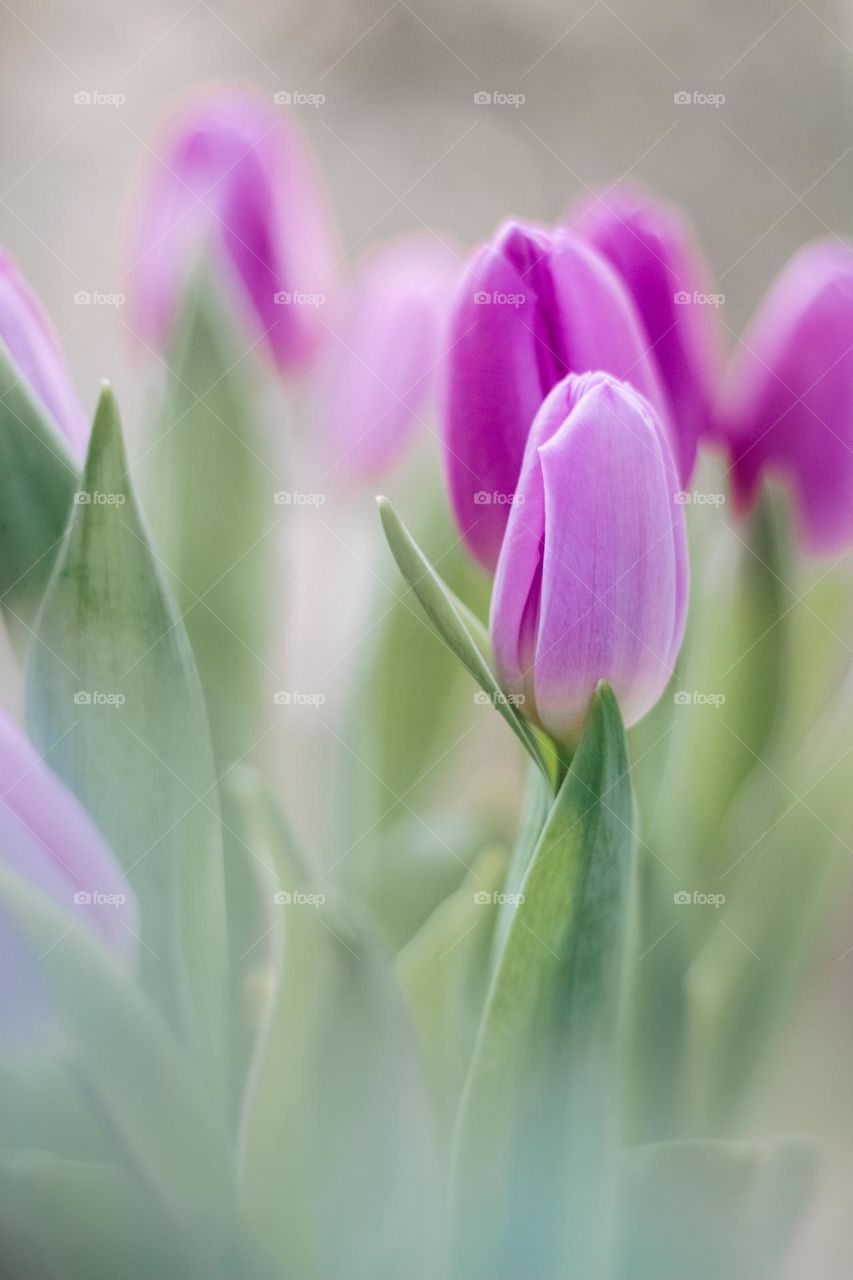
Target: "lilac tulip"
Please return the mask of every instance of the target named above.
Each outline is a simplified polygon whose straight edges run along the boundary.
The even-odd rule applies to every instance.
[[[323,379],[326,391],[322,415],[327,422],[335,453],[348,472],[374,479],[400,455],[427,411],[435,389],[449,305],[459,272],[456,256],[435,239],[408,237],[382,247],[358,271],[337,341],[332,346]]]
[[[628,726],[648,712],[661,695],[671,675],[683,636],[688,592],[688,571],[683,508],[675,501],[679,485],[666,432],[649,404],[627,385],[601,373],[567,377],[549,394],[532,426],[496,572],[490,620],[496,664],[503,689],[521,702],[523,711],[559,741],[573,744],[581,733],[597,682],[609,681]]]
[[[675,455],[682,484],[687,485],[695,464],[698,442],[709,433],[714,401],[722,372],[723,340],[719,309],[722,298],[715,290],[692,229],[679,210],[625,184],[585,202],[569,215],[569,228],[602,254],[620,275],[638,311],[669,402]]]
[[[778,474],[792,489],[804,543],[814,554],[837,553],[853,543],[853,246],[827,240],[805,246],[787,264],[759,308],[733,360],[723,394],[717,430],[730,452],[733,494],[736,507],[742,513],[751,506],[764,471]]]
[[[243,311],[251,330],[262,336],[280,369],[299,367],[314,353],[322,334],[322,314],[335,256],[329,216],[308,148],[296,124],[279,109],[245,92],[221,91],[195,102],[175,123],[163,147],[159,166],[148,182],[137,211],[131,263],[132,294],[140,336],[158,348],[167,340],[189,277],[202,255],[209,253]]]
[[[69,927],[86,927],[125,964],[135,963],[138,926],[136,898],[124,879],[120,867],[93,821],[67,787],[55,776],[17,726],[0,711],[0,858],[21,878],[54,902],[68,917]],[[39,978],[38,962],[16,930],[15,923],[3,915],[0,925],[3,946],[0,970],[0,1026],[14,1029],[16,1038],[27,1044],[54,1024]]]
[[[666,415],[663,392],[635,310],[616,273],[600,255],[564,230],[551,231],[510,222],[474,257],[458,293],[449,336],[444,420],[446,470],[455,517],[472,552],[488,570],[495,568],[530,426],[545,396],[566,374],[602,370],[629,381]]]
[[[52,423],[66,439],[76,457],[83,457],[89,433],[89,420],[76,394],[54,330],[36,296],[7,253],[0,251],[0,342],[4,345],[21,380]]]

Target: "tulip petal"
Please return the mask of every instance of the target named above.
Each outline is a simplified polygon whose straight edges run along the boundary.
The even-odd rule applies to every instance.
[[[783,477],[793,489],[800,526],[807,548],[817,554],[837,553],[853,542],[853,267],[853,245],[825,241],[806,246],[789,262],[760,306],[735,357],[725,388],[716,429],[731,453],[734,496],[740,511],[750,506],[765,468]]]
[[[35,295],[8,254],[0,251],[0,339],[5,345],[25,384],[67,439],[76,455],[83,455],[89,432],[89,420],[74,389],[59,344],[59,339]]]
[[[673,447],[683,485],[687,483],[694,468],[698,441],[710,431],[711,413],[722,369],[723,340],[718,308],[721,296],[714,292],[711,277],[692,230],[678,210],[625,183],[583,202],[568,218],[570,228],[608,260],[626,286],[644,326],[647,343],[668,398]]]

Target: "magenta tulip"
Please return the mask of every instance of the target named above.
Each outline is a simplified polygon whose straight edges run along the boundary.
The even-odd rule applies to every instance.
[[[76,394],[54,330],[35,295],[9,255],[0,250],[0,342],[6,349],[16,371],[38,405],[66,439],[76,457],[81,457],[85,450],[89,432],[89,420]]]
[[[715,291],[692,229],[679,210],[625,184],[585,202],[568,217],[569,228],[602,254],[620,275],[644,324],[648,347],[654,358],[669,401],[669,417],[673,430],[673,447],[682,484],[687,485],[695,464],[698,443],[710,430],[714,400],[720,384],[724,349],[720,309],[723,297]]]
[[[335,256],[329,217],[307,145],[294,122],[279,108],[244,92],[222,91],[194,103],[173,126],[137,210],[131,265],[131,296],[141,337],[159,347],[169,335],[189,277],[203,255],[210,254],[253,332],[262,336],[279,368],[299,367],[314,353],[323,332],[322,316]]]
[[[488,570],[496,565],[530,427],[545,396],[566,374],[600,370],[628,380],[665,415],[664,395],[635,310],[617,275],[600,255],[564,230],[551,231],[510,222],[476,254],[459,289],[450,329],[444,412],[445,458],[450,494],[456,518],[470,550]]]
[[[53,901],[67,917],[69,928],[86,927],[124,963],[133,964],[137,951],[138,923],[136,899],[109,847],[81,804],[49,768],[17,726],[0,711],[0,859],[24,881]],[[4,915],[0,921],[2,952],[0,968],[0,1025],[26,1045],[55,1023],[39,979],[38,962],[16,930],[15,922]]]
[[[409,236],[380,248],[358,271],[336,340],[330,342],[328,366],[323,370],[324,397],[321,415],[327,423],[334,450],[334,462],[358,477],[375,478],[397,459],[428,412],[436,387],[448,313],[460,266],[454,253],[435,239]]]
[[[853,543],[853,246],[826,240],[803,247],[786,266],[759,307],[733,360],[720,407],[718,432],[730,452],[733,495],[737,511],[743,513],[751,506],[764,472],[777,474],[792,490],[805,547],[815,554],[838,553]]]
[[[679,485],[666,432],[650,404],[627,385],[601,373],[567,377],[553,389],[537,415],[530,433],[496,573],[490,620],[495,659],[503,691],[517,699],[523,711],[561,743],[575,743],[584,726],[595,685],[604,679],[612,686],[627,726],[642,718],[659,699],[671,675],[683,636],[688,592],[688,572],[683,507],[676,501]]]

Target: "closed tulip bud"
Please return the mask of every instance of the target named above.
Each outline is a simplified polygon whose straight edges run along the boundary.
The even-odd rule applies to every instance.
[[[570,229],[601,253],[620,275],[643,322],[648,347],[656,363],[669,403],[669,417],[673,430],[673,449],[682,484],[688,483],[695,464],[698,442],[709,433],[713,407],[721,376],[724,346],[719,308],[723,299],[713,288],[710,274],[691,228],[679,210],[625,184],[583,204],[568,217]]]
[[[454,254],[434,239],[412,237],[393,242],[372,255],[356,275],[349,304],[345,308],[337,340],[330,341],[328,366],[323,370],[324,402],[321,413],[329,429],[337,462],[349,473],[366,478],[377,477],[399,456],[429,409],[435,390],[447,316],[460,267]]]
[[[51,422],[65,437],[75,455],[83,456],[89,432],[89,420],[76,394],[54,330],[35,295],[9,255],[0,250],[0,339],[23,383]]]
[[[71,791],[54,775],[16,725],[0,711],[0,858],[23,880],[54,901],[68,915],[69,927],[86,927],[125,964],[134,963],[138,925],[136,899],[100,832]],[[56,1025],[56,1011],[51,1011],[38,974],[38,957],[33,956],[11,920],[4,915],[0,925],[2,960],[0,964],[0,1027],[13,1034],[23,1047],[30,1047]]]
[[[175,122],[163,147],[158,168],[150,177],[137,210],[130,271],[131,297],[141,338],[160,347],[168,337],[189,277],[203,255],[208,253],[242,309],[251,330],[262,336],[279,368],[288,369],[302,364],[314,353],[323,331],[322,315],[335,256],[330,221],[308,148],[297,126],[278,109],[246,92],[224,91],[196,102]]]
[[[663,395],[635,309],[615,272],[599,254],[568,233],[509,223],[474,257],[458,293],[450,327],[444,413],[445,461],[451,498],[457,521],[471,551],[488,570],[496,565],[530,427],[545,396],[567,374],[601,370],[629,381],[665,414]]]
[[[667,436],[651,406],[631,388],[604,374],[594,374],[563,379],[548,397],[533,423],[497,568],[491,611],[491,629],[497,670],[504,691],[518,700],[523,711],[557,740],[572,745],[582,732],[596,685],[603,680],[611,684],[627,725],[633,724],[651,709],[669,681],[683,636],[688,590],[688,572],[683,508],[676,501],[678,482]]]
[[[853,543],[853,246],[827,240],[806,246],[787,264],[757,311],[735,356],[723,393],[717,431],[730,452],[733,494],[736,508],[743,513],[752,503],[764,472],[777,474],[791,487],[804,543],[813,554],[837,553]]]

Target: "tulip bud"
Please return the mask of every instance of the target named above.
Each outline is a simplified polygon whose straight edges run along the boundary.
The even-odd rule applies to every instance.
[[[602,370],[629,381],[665,415],[663,394],[634,308],[615,272],[599,254],[568,233],[509,223],[475,255],[458,293],[450,330],[444,414],[445,458],[449,489],[457,521],[471,552],[489,570],[497,561],[530,426],[545,396],[566,374]]]
[[[671,675],[683,635],[688,591],[688,572],[683,508],[676,502],[678,484],[667,436],[650,405],[628,386],[602,373],[566,377],[549,395],[533,423],[496,572],[490,625],[498,674],[504,691],[518,700],[523,711],[559,741],[573,744],[581,734],[596,685],[603,679],[611,684],[627,726],[646,714],[661,695]]]
[[[804,542],[812,553],[837,553],[853,543],[853,246],[824,240],[804,247],[786,265],[757,311],[735,356],[724,388],[716,430],[730,452],[733,495],[736,508],[743,513],[752,504],[763,471],[776,473],[791,486]]]
[[[67,439],[74,453],[79,456],[84,452],[89,433],[89,422],[71,382],[70,376],[59,346],[59,339],[35,295],[8,254],[0,250],[0,341],[5,347],[22,381],[53,424]]]
[[[722,371],[723,339],[719,313],[722,297],[713,290],[710,273],[698,247],[694,232],[679,210],[625,184],[588,201],[569,216],[569,228],[602,254],[617,272],[631,296],[644,326],[648,348],[656,363],[669,403],[669,419],[673,429],[673,450],[682,484],[688,483],[695,464],[698,441],[710,430],[711,414]]]
[[[69,927],[87,927],[126,964],[135,962],[138,927],[136,899],[110,849],[79,801],[52,772],[17,726],[0,710],[0,857],[19,877],[53,900],[69,917]],[[32,956],[12,921],[4,917],[0,923],[3,948],[0,969],[0,1027],[29,1043],[54,1022],[39,980],[37,958]]]
[[[455,255],[435,239],[405,238],[383,247],[364,264],[355,279],[351,300],[345,310],[337,343],[333,344],[323,379],[327,394],[322,412],[334,444],[336,461],[341,461],[348,472],[372,478],[383,472],[402,451],[429,406],[435,388],[446,319],[459,270]]]
[[[189,277],[205,252],[209,252],[242,307],[250,327],[262,336],[279,368],[300,366],[313,354],[322,333],[322,313],[335,256],[329,218],[309,151],[295,124],[278,109],[247,93],[225,91],[195,102],[172,128],[156,173],[149,180],[137,212],[130,275],[140,337],[159,347],[168,336]]]

